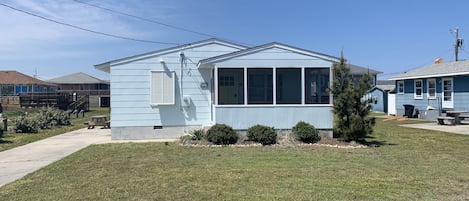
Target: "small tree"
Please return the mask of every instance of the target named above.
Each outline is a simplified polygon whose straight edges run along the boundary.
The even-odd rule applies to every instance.
[[[372,133],[375,122],[374,118],[368,116],[371,108],[370,100],[364,99],[364,96],[371,87],[371,76],[367,74],[360,79],[358,86],[354,86],[352,78],[349,74],[350,69],[341,55],[340,62],[334,66],[334,81],[330,90],[334,97],[333,110],[336,119],[335,120],[334,132],[338,133],[345,141],[358,140],[363,140],[367,135]]]

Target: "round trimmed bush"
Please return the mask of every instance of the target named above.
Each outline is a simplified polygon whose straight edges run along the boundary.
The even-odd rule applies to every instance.
[[[274,129],[271,127],[266,126],[262,125],[257,125],[250,127],[247,131],[247,137],[251,140],[255,142],[261,143],[263,145],[268,145],[275,144],[277,140],[277,135]]]
[[[320,140],[319,132],[316,130],[314,126],[303,121],[300,121],[292,128],[292,132],[296,137],[299,141],[301,141],[305,143],[314,143]]]
[[[208,141],[218,145],[222,145],[233,144],[237,142],[238,138],[238,136],[234,130],[230,126],[223,124],[217,124],[213,126],[208,130],[206,137]]]

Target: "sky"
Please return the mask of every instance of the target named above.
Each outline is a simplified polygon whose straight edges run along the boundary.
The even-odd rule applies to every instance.
[[[378,78],[385,79],[412,69],[432,64],[435,59],[441,57],[447,62],[454,61],[455,28],[459,28],[459,37],[465,40],[465,35],[469,35],[469,1],[465,0],[438,1],[434,0],[399,0],[387,1],[365,0],[181,0],[82,0],[79,1],[102,7],[99,8],[71,0],[0,0],[0,22],[0,70],[14,70],[46,80],[78,72],[83,72],[104,80],[109,79],[109,74],[95,69],[94,65],[126,57],[171,47],[177,44],[185,44],[214,37],[251,46],[255,46],[273,42],[278,42],[313,51],[339,57],[342,50],[349,63],[377,70],[383,72]],[[469,58],[469,50],[465,51],[464,44],[459,53],[460,60]],[[104,8],[152,20],[151,22],[112,12]],[[128,40],[92,33],[97,32],[116,36],[152,42]],[[4,6],[4,4],[36,15],[32,16]],[[58,22],[48,21],[38,17],[39,16]],[[66,26],[58,23],[64,23],[75,27]]]

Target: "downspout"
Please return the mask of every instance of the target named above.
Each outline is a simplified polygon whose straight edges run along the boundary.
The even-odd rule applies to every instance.
[[[180,51],[179,56],[180,54],[180,85],[181,91],[180,102],[181,100],[180,105],[181,103],[180,107],[182,107],[179,109],[183,110],[184,93],[183,86],[183,69],[185,56],[183,51]]]

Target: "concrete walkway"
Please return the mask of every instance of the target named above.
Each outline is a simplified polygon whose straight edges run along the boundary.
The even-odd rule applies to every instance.
[[[92,129],[87,129],[82,129],[55,136],[1,152],[0,153],[0,187],[23,177],[28,174],[63,158],[92,144],[117,143],[125,142],[174,141],[170,139],[161,140],[144,140],[122,141],[111,141],[110,129],[102,129],[98,128]]]
[[[435,122],[431,122],[433,123],[428,123],[410,124],[406,124],[400,125],[400,126],[412,128],[422,129],[439,131],[453,133],[460,134],[469,135],[469,126],[468,124],[462,125],[457,125],[453,126],[449,125],[439,125]]]

